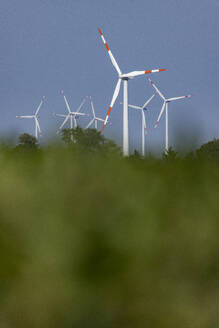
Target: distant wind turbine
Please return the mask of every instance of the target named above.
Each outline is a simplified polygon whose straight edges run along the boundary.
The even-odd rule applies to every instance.
[[[145,156],[145,134],[147,134],[147,127],[145,115],[145,111],[147,110],[147,106],[155,96],[156,95],[156,91],[145,103],[142,107],[134,105],[132,105],[128,104],[128,107],[134,109],[140,110],[141,111],[142,119],[142,128],[141,132],[142,138],[142,148],[141,152],[143,157]],[[121,101],[120,104],[123,104]]]
[[[58,114],[54,113],[55,116],[59,117],[63,117],[65,118],[63,122],[59,128],[57,132],[58,133],[59,133],[67,122],[69,119],[70,121],[70,127],[72,130],[73,126],[73,121],[74,123],[74,128],[78,127],[77,126],[77,120],[79,117],[80,116],[88,116],[88,114],[82,113],[80,111],[85,102],[87,98],[86,96],[82,101],[80,105],[75,112],[71,111],[69,104],[63,90],[61,92],[64,98],[64,99],[68,113],[67,115],[62,114]]]
[[[168,152],[169,148],[168,133],[168,103],[172,101],[178,100],[180,99],[189,98],[192,96],[191,94],[184,96],[169,98],[165,98],[164,96],[158,88],[151,79],[148,79],[149,81],[160,96],[163,100],[164,101],[159,115],[154,127],[156,128],[158,125],[161,117],[165,109],[166,118],[165,127],[165,152]]]
[[[38,133],[39,131],[40,135],[42,135],[38,119],[38,114],[41,107],[45,98],[45,96],[44,96],[41,101],[34,114],[35,115],[24,115],[26,116],[22,115],[16,116],[16,118],[20,118],[21,119],[25,118],[30,119],[34,119],[35,123],[35,137],[38,141]]]
[[[96,115],[93,102],[92,99],[91,95],[90,98],[91,106],[93,117],[86,127],[85,129],[88,129],[94,122],[94,126],[96,130],[98,126],[98,121],[100,122],[104,122],[105,120],[96,116]]]

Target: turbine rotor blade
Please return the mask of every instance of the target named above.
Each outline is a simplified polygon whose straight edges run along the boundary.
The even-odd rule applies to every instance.
[[[163,69],[159,69],[147,70],[146,69],[145,74],[147,74],[159,72],[166,71],[166,69],[162,68]]]
[[[75,112],[71,112],[70,115],[75,116],[89,116],[89,115],[85,113]]]
[[[53,115],[59,117],[67,117],[69,115],[59,114],[54,113]]]
[[[68,114],[63,122],[59,128],[58,131],[59,132],[63,127],[66,123],[70,117],[70,115]]]
[[[101,132],[103,132],[107,123],[108,119],[110,115],[110,113],[115,102],[118,96],[120,89],[121,83],[121,79],[118,80],[115,90],[114,91],[114,92],[111,102],[110,106],[105,119],[104,124],[101,130]]]
[[[38,107],[35,112],[35,117],[37,115],[42,105],[45,98],[45,97],[44,95]]]
[[[84,98],[79,106],[76,111],[76,113],[79,113],[87,98],[87,96],[85,97]]]
[[[145,109],[145,108],[151,101],[155,96],[156,95],[156,91],[145,103],[142,108]]]
[[[16,116],[16,118],[34,118],[34,116],[33,115],[29,116],[25,116],[21,115],[20,116]]]
[[[134,78],[134,77],[142,75],[147,74],[158,72],[164,71],[167,69],[154,69],[156,70],[152,70],[136,71],[130,72],[126,74],[123,74],[122,77],[127,78],[125,77],[130,78]]]
[[[132,105],[128,104],[128,107],[131,108],[135,109],[142,110],[142,107],[134,105]],[[121,106],[123,103],[124,102],[120,102]]]
[[[95,119],[95,112],[93,103],[92,98],[90,95],[90,99],[92,111],[94,117]]]
[[[141,110],[143,109],[139,106],[132,105],[128,104],[128,107],[131,108]]]
[[[167,99],[167,101],[173,101],[186,98],[190,98],[192,96],[190,93],[189,95],[177,97],[175,97]]]
[[[96,120],[101,122],[105,122],[105,120],[97,117],[95,117]]]
[[[88,129],[93,123],[95,119],[94,117],[88,124],[85,128],[86,129]]]
[[[122,73],[112,53],[103,35],[101,30],[99,29],[101,28],[98,28],[98,32],[99,32],[103,42],[106,48],[112,63],[116,70],[119,75],[123,74]]]
[[[148,78],[148,80],[152,85],[157,92],[164,101],[166,101],[165,97],[164,96],[160,91],[158,88],[150,78]]]
[[[61,92],[64,98],[65,103],[68,111],[70,114],[71,110],[66,97],[63,90]]]
[[[165,108],[166,102],[165,100],[164,102],[161,109],[160,113],[154,127],[156,128],[157,127],[160,120],[161,116],[163,113]]]
[[[39,122],[37,118],[35,118],[35,122],[40,134],[41,135],[42,135],[40,127]]]

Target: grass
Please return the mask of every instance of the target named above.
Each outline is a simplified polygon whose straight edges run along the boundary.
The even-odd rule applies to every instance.
[[[11,149],[1,149],[0,154],[0,252],[1,259],[0,280],[0,326],[9,328],[20,327],[45,328],[50,327],[99,328],[142,327],[165,328],[219,328],[219,322],[219,238],[219,174],[217,162],[193,159],[168,161],[149,158],[145,160],[131,159],[124,159],[118,156],[107,157],[96,154],[80,154],[61,147],[52,147],[40,151],[18,152]]]

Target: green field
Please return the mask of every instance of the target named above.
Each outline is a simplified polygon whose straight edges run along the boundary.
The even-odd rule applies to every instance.
[[[219,169],[217,161],[207,161],[203,159],[189,159],[165,160],[150,158],[142,160],[135,158],[125,159],[117,155],[107,156],[107,154],[79,152],[60,146],[52,146],[38,151],[18,151],[5,147],[0,150],[0,253],[1,259],[0,276],[0,327],[11,328],[19,327],[45,328],[49,327],[82,328],[219,328]]]

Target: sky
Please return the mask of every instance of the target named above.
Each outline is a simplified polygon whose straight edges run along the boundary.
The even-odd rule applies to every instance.
[[[92,96],[97,115],[104,119],[109,106],[117,80],[117,73],[112,65],[97,29],[101,28],[107,42],[123,73],[135,70],[145,70],[159,68],[166,68],[165,72],[156,73],[139,77],[129,82],[129,104],[142,105],[153,94],[154,90],[146,78],[150,77],[166,97],[173,97],[193,93],[193,98],[173,102],[169,106],[169,144],[174,148],[187,144],[192,147],[219,137],[219,97],[218,88],[219,72],[218,68],[219,42],[218,14],[219,10],[218,0],[92,0],[0,0],[0,38],[1,42],[0,61],[0,136],[4,138],[10,136],[18,137],[22,132],[34,133],[33,121],[16,119],[16,115],[32,115],[44,94],[46,98],[41,110],[39,121],[43,133],[42,142],[55,136],[57,129],[62,122],[59,118],[53,116],[53,112],[65,114],[66,110],[61,91],[63,89],[69,102],[71,109],[76,110],[85,95]],[[162,151],[164,147],[165,117],[163,116],[157,129],[153,129],[162,105],[161,100],[157,95],[148,108],[146,115],[149,130],[146,139],[146,148],[148,152],[153,150]],[[111,113],[111,125],[106,128],[104,135],[122,144],[122,107],[119,103],[122,99],[122,87],[119,96]],[[129,109],[129,137],[131,149],[141,149],[141,114],[135,110]],[[87,101],[83,110],[91,116],[91,105]],[[81,118],[78,123],[84,128],[88,122],[89,118]]]

